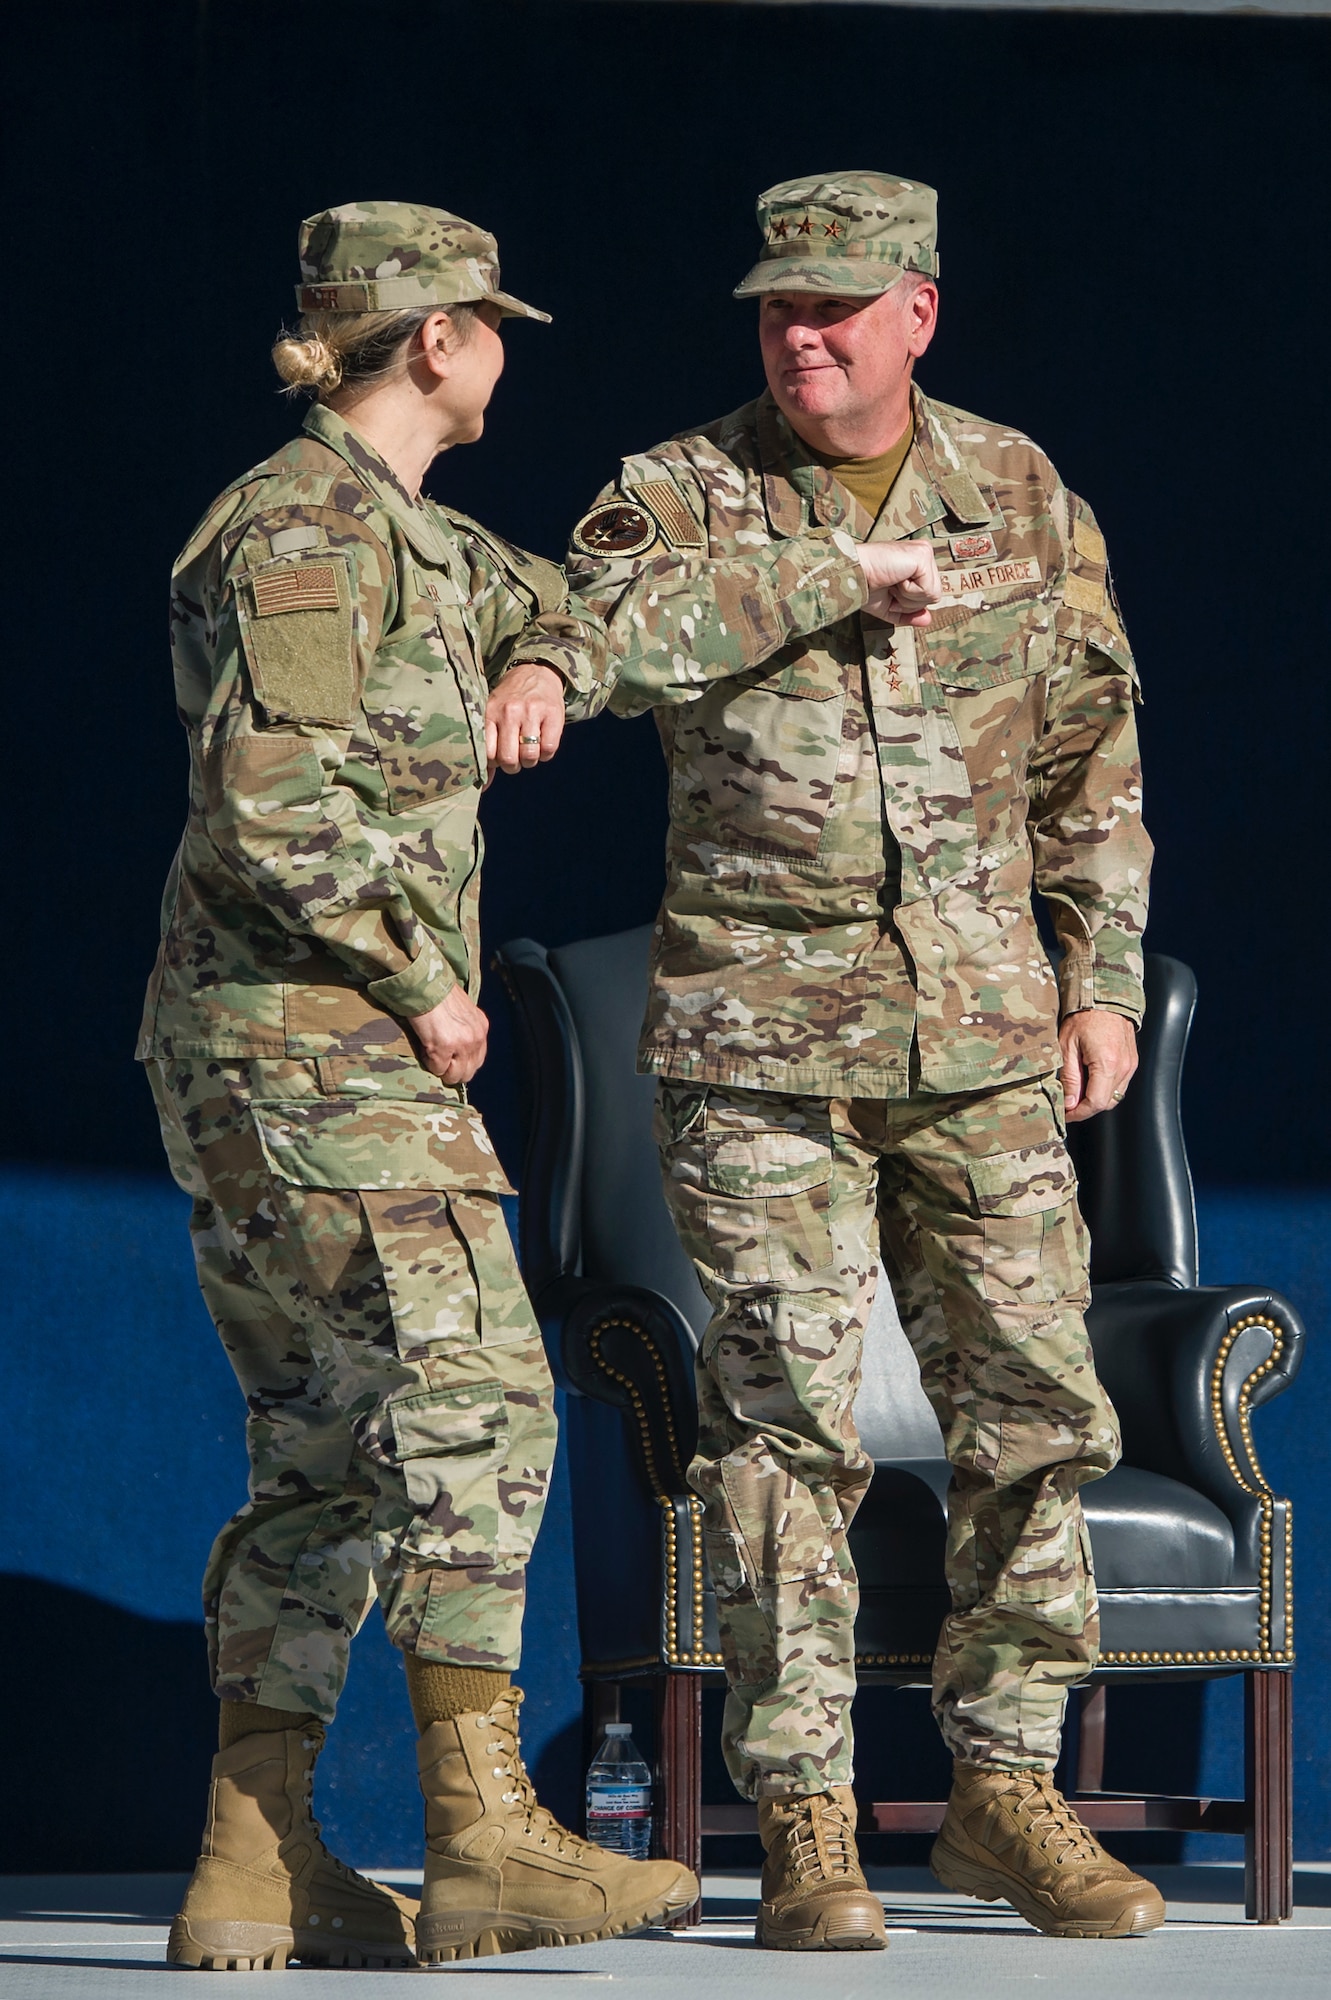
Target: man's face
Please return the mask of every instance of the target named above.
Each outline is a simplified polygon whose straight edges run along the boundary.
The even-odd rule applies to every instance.
[[[899,409],[915,360],[930,343],[936,318],[937,292],[932,283],[913,286],[905,281],[869,300],[802,293],[767,293],[760,299],[760,343],[767,380],[777,404],[798,432],[819,432],[829,420],[835,427],[872,425],[876,412]]]

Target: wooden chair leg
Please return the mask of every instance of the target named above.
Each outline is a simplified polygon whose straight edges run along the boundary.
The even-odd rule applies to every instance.
[[[701,1877],[701,1753],[702,1677],[686,1673],[667,1673],[656,1678],[657,1807],[655,1817],[655,1851],[659,1856],[681,1861]],[[701,1919],[700,1901],[672,1919],[672,1928],[694,1927]]]
[[[1106,1688],[1103,1684],[1082,1691],[1077,1752],[1076,1790],[1078,1795],[1100,1792],[1103,1788],[1106,1735]]]
[[[1245,1794],[1250,1823],[1245,1838],[1245,1895],[1247,1916],[1260,1924],[1273,1924],[1293,1915],[1292,1807],[1292,1676],[1288,1671],[1264,1670],[1245,1674]]]

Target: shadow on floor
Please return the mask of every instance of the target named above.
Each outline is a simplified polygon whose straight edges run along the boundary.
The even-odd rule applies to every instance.
[[[124,1871],[159,1871],[193,1867],[215,1740],[216,1705],[208,1684],[202,1624],[153,1620],[50,1581],[4,1574],[0,1576],[0,1628],[12,1637],[0,1653],[0,1712],[7,1716],[5,1788],[10,1807],[0,1818],[0,1872],[76,1873],[104,1869],[111,1856]]]

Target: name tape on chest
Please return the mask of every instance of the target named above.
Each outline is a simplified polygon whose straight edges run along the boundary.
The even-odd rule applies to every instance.
[[[982,563],[970,567],[941,570],[940,577],[943,601],[959,601],[987,595],[997,590],[1041,582],[1042,574],[1038,560],[1032,557]]]
[[[252,578],[256,617],[265,617],[286,613],[321,610],[338,610],[340,605],[336,571],[332,563],[287,563]]]

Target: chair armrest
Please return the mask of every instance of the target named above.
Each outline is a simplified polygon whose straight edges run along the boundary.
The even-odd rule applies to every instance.
[[[548,1350],[567,1389],[625,1412],[634,1442],[636,1459],[650,1495],[659,1499],[688,1497],[686,1471],[696,1446],[697,1424],[693,1332],[672,1301],[648,1288],[572,1279],[559,1281],[540,1296],[536,1306]]]
[[[1270,1493],[1251,1438],[1250,1412],[1286,1390],[1300,1369],[1306,1335],[1301,1320],[1286,1300],[1266,1290],[1238,1287],[1177,1287],[1153,1281],[1096,1286],[1087,1320],[1098,1372],[1118,1412],[1127,1463],[1182,1481],[1206,1494],[1237,1524],[1248,1521],[1255,1498]]]

